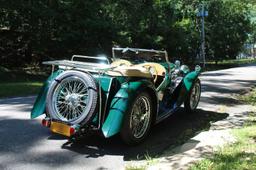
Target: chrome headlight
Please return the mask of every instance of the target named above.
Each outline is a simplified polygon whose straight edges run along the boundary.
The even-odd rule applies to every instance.
[[[180,69],[179,68],[181,64],[181,63],[178,59],[177,61],[176,59],[175,64],[176,69]]]
[[[188,66],[186,65],[182,65],[180,69],[182,72],[186,74],[187,73],[190,71]]]
[[[202,71],[201,70],[201,67],[198,65],[195,66],[195,71],[198,72]]]

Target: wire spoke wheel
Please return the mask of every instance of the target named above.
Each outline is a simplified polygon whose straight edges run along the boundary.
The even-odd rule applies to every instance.
[[[130,121],[130,127],[135,138],[141,138],[145,133],[148,128],[149,124],[150,116],[151,112],[150,114],[151,109],[150,102],[148,98],[144,96],[140,96],[135,103],[132,110]]]
[[[200,98],[200,92],[201,94],[200,89],[200,85],[199,83],[195,83],[195,84],[192,90],[190,100],[190,106],[192,110],[196,108],[199,102]]]
[[[131,107],[127,109],[126,113],[125,114],[124,121],[121,129],[120,134],[124,142],[129,145],[134,145],[139,143],[143,141],[149,133],[152,122],[153,116],[153,112],[155,108],[154,109],[152,98],[148,92],[146,91],[141,91],[140,93],[135,96],[134,100],[130,103]]]
[[[66,79],[60,84],[59,85],[54,92],[53,97],[54,108],[56,112],[58,117],[63,121],[70,121],[74,120],[78,118],[83,114],[85,114],[86,109],[88,100],[88,87],[84,84],[82,80],[76,77],[71,77],[73,78]]]
[[[97,105],[98,94],[96,83],[92,76],[89,74],[77,71],[66,71],[59,75],[51,85],[48,92],[47,97],[46,110],[49,114],[51,118],[55,119],[72,124],[76,124],[78,123],[82,125],[89,121],[95,113]]]
[[[184,102],[184,106],[187,113],[191,113],[195,111],[199,103],[201,95],[201,84],[199,79],[198,80],[197,78],[193,84],[192,88],[189,93],[188,96]]]

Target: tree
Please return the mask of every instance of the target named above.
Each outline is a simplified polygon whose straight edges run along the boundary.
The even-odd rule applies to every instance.
[[[248,33],[251,31],[251,27],[250,22],[248,15],[248,11],[246,9],[246,5],[240,1],[239,2],[229,1],[223,1],[215,0],[213,1],[209,1],[209,15],[206,20],[207,35],[208,47],[212,52],[213,57],[216,62],[222,59],[235,59],[236,57],[243,47],[244,44],[248,37]]]
[[[251,31],[248,5],[250,0],[170,0],[108,0],[102,1],[98,0],[94,1],[84,0],[11,0],[13,1],[0,0],[0,30],[1,34],[0,39],[0,62],[8,66],[20,66],[30,62],[40,62],[43,60],[69,57],[74,54],[81,54],[92,55],[103,53],[110,55],[112,46],[115,45],[143,48],[166,49],[173,60],[179,58],[186,62],[193,61],[198,52],[200,41],[198,25],[199,25],[196,15],[199,4],[203,2],[209,7],[209,16],[206,20],[206,38],[208,55],[212,55],[216,61],[225,58],[233,58],[238,54]]]

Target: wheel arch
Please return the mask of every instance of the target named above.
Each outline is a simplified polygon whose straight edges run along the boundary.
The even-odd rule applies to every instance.
[[[155,124],[157,116],[157,114],[159,110],[159,105],[158,96],[156,90],[154,90],[154,89],[150,87],[146,87],[145,90],[151,97],[152,102],[153,106],[153,116],[151,124],[153,124],[151,125]]]
[[[102,130],[103,134],[106,138],[114,135],[120,132],[121,128],[124,118],[124,116],[135,98],[139,92],[143,91],[147,91],[150,95],[150,96],[154,96],[153,104],[155,105],[156,103],[156,108],[153,109],[158,110],[158,105],[157,94],[153,83],[147,79],[143,79],[143,80],[131,82],[127,82],[122,84],[121,87],[112,100],[108,111],[108,115],[106,118],[105,122],[104,122],[101,130]],[[154,115],[156,116],[156,112]]]
[[[178,92],[176,98],[176,105],[177,107],[181,105],[182,105],[182,104],[188,96],[189,93],[195,81],[197,80],[200,73],[196,71],[195,71],[188,73],[183,79],[181,86],[181,87]]]

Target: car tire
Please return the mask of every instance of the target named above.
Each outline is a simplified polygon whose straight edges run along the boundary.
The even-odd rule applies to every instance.
[[[50,116],[50,118],[64,122],[70,124],[78,124],[83,125],[92,119],[96,111],[98,98],[98,93],[96,81],[94,79],[90,74],[79,71],[72,70],[70,71],[66,71],[59,75],[55,79],[51,84],[48,91],[47,95],[46,106],[46,111]],[[59,107],[58,103],[62,103],[60,102],[65,103]],[[66,107],[64,111],[60,109],[63,107]]]
[[[199,103],[201,95],[201,84],[199,79],[197,78],[194,82],[192,87],[184,103],[184,107],[186,112],[189,113],[191,113],[195,111]]]
[[[153,114],[153,108],[152,101],[150,95],[146,92],[142,92],[136,96],[134,101],[132,102],[131,106],[127,111],[125,115],[123,123],[120,134],[123,141],[128,145],[135,145],[141,142],[145,139],[149,132],[151,125]]]

